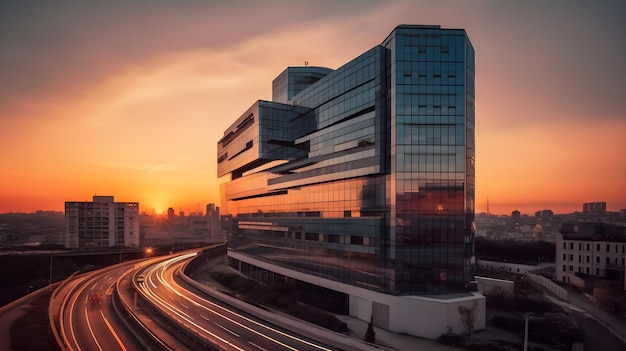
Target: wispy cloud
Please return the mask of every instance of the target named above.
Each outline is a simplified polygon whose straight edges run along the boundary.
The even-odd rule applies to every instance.
[[[155,172],[163,169],[168,165],[166,164],[162,164],[157,166],[156,166],[152,168],[146,173],[146,177]]]

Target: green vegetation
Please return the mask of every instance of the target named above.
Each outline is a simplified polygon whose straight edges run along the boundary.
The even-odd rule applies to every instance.
[[[555,243],[540,241],[527,242],[512,240],[493,240],[480,237],[475,238],[475,251],[478,259],[500,261],[505,261],[521,263],[529,263],[531,264],[539,262],[554,262],[556,250]]]

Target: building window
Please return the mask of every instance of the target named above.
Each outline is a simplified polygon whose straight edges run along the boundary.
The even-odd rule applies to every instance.
[[[579,263],[582,262],[581,255],[578,255],[578,261]]]
[[[566,265],[563,265],[562,269],[563,267],[563,272],[566,272]]]
[[[606,244],[606,252],[610,252],[610,244]]]
[[[596,275],[600,276],[598,275],[600,275],[599,270],[599,268],[596,268]]]
[[[586,274],[589,274],[589,267],[586,267]]]
[[[566,261],[567,259],[567,255],[565,254],[563,254],[563,260]]]
[[[596,256],[596,263],[600,263],[600,256]]]
[[[331,234],[327,235],[327,242],[332,243],[339,243],[340,241],[340,236],[335,234]]]
[[[565,251],[567,247],[566,244],[567,246],[566,242],[563,242],[563,248]]]
[[[590,249],[590,244],[586,244],[586,250],[589,251]]]
[[[608,257],[607,256],[605,262],[608,266],[610,263],[610,258]]]
[[[586,257],[586,262],[589,263],[590,261],[590,257],[588,254]]]
[[[569,267],[569,271],[572,272],[573,271],[573,267],[571,264]]]
[[[363,237],[361,236],[351,236],[350,239],[350,244],[355,245],[363,245]]]
[[[569,256],[569,260],[572,261],[573,261],[573,254],[570,254]]]
[[[579,247],[578,250],[581,251],[582,249],[582,243],[579,243]]]
[[[570,243],[570,250],[573,250],[573,243]]]
[[[305,232],[305,240],[310,241],[319,241],[319,235],[320,234],[316,233]]]
[[[596,251],[600,251],[600,244],[597,244]]]

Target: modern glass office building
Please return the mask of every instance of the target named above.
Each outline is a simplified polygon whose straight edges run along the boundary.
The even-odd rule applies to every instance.
[[[273,81],[273,101],[258,101],[227,129],[218,144],[218,176],[222,177],[221,194],[223,225],[228,231],[228,245],[232,252],[281,268],[381,293],[399,296],[414,295],[428,296],[469,292],[468,285],[473,280],[475,155],[474,134],[474,50],[464,30],[417,25],[400,25],[381,43],[336,70],[319,67],[289,67]],[[271,271],[231,257],[231,265],[251,275],[272,275]]]

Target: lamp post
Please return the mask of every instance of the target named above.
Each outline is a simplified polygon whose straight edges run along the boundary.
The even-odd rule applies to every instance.
[[[30,284],[27,288],[27,295],[30,294],[30,289],[31,289],[35,288],[31,285]]]
[[[52,280],[53,266],[53,257],[51,254],[50,259],[50,269],[49,286],[49,291],[51,291]]]
[[[525,328],[524,341],[523,350],[526,351],[527,351],[528,341],[528,329],[529,319],[533,318],[531,313],[527,313],[524,315],[525,319]]]

